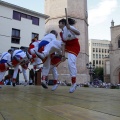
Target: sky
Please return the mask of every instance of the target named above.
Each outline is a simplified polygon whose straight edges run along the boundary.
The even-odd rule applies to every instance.
[[[111,35],[110,31],[111,23],[112,19],[114,21],[114,25],[120,25],[120,0],[87,0],[88,14],[88,25],[89,23],[88,29],[89,35],[89,39],[94,39],[107,40],[111,40]],[[37,12],[45,14],[44,13],[44,0],[1,0],[4,1],[20,6]]]

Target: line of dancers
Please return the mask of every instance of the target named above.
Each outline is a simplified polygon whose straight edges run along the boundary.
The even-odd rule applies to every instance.
[[[46,80],[46,79],[51,69],[53,74],[54,80],[54,84],[52,88],[52,91],[56,90],[58,87],[58,76],[57,67],[60,63],[65,61],[67,58],[69,72],[70,74],[72,86],[70,88],[69,92],[72,93],[76,90],[77,85],[76,82],[77,70],[76,63],[77,57],[80,51],[80,45],[78,40],[77,35],[80,35],[80,33],[74,26],[74,25],[76,22],[74,19],[70,18],[68,18],[68,22],[67,24],[66,19],[60,19],[58,23],[61,30],[60,34],[61,40],[57,40],[58,34],[59,33],[55,30],[51,30],[50,33],[46,34],[41,40],[38,40],[38,36],[37,36],[33,39],[29,45],[28,49],[26,52],[24,47],[20,47],[20,49],[14,50],[10,49],[6,52],[2,53],[0,60],[0,83],[2,80],[6,72],[10,67],[14,68],[14,72],[12,78],[12,84],[15,88],[16,82],[16,78],[19,70],[19,66],[21,66],[23,75],[25,80],[25,84],[27,85],[28,79],[26,73],[26,71],[30,63],[33,65],[33,69],[35,70],[37,69],[41,69],[40,64],[43,64],[42,71],[42,73],[41,84],[43,88],[47,89],[48,87]],[[67,53],[67,57],[65,56]]]

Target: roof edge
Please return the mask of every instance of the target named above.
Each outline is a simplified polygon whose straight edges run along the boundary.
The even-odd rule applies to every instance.
[[[46,19],[50,17],[49,16],[35,11],[22,7],[20,7],[20,6],[9,3],[8,2],[0,1],[0,5],[6,6],[11,8],[15,8],[16,10],[20,10],[20,11],[29,13],[30,14],[34,14],[36,16],[42,17]]]

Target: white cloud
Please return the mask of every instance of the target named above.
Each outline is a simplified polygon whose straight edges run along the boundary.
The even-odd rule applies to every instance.
[[[117,4],[117,0],[101,0],[101,2],[94,8],[89,10],[88,12],[89,18],[88,17],[89,23],[90,24],[88,25],[93,26],[97,24],[103,23],[112,12],[118,7]]]

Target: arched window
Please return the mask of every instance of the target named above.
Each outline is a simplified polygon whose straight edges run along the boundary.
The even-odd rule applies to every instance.
[[[118,48],[120,48],[120,36],[118,39]]]

